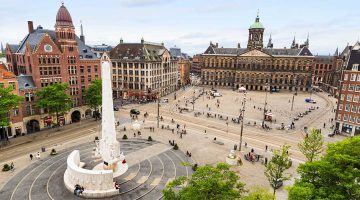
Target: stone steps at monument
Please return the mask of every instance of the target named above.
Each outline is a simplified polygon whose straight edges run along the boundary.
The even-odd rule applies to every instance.
[[[122,199],[129,199],[134,200],[146,195],[149,192],[156,187],[162,178],[164,174],[164,165],[162,161],[158,156],[154,156],[149,159],[152,164],[152,170],[150,175],[142,180],[140,180],[136,183],[139,183],[139,186],[133,190],[121,196]]]
[[[164,165],[164,174],[162,178],[158,184],[150,191],[144,196],[140,197],[140,199],[149,199],[153,200],[160,199],[163,195],[162,196],[162,191],[165,187],[168,182],[168,180],[173,179],[175,176],[176,178],[176,169],[172,160],[168,156],[163,153],[162,153],[157,156],[162,160],[162,161]]]
[[[152,171],[152,163],[148,160],[144,160],[144,161],[140,163],[140,170],[138,174],[130,181],[127,182],[122,185],[121,186],[120,193],[121,195],[129,192],[135,189],[141,185],[137,182],[140,182],[150,175]]]

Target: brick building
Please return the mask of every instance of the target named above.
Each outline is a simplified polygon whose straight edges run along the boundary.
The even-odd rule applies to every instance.
[[[360,134],[360,103],[359,99],[360,95],[360,44],[358,41],[356,44],[347,50],[347,55],[345,55],[344,69],[342,72],[340,84],[340,94],[338,99],[338,103],[337,107],[335,121],[336,119],[336,129],[345,134],[352,136]]]
[[[10,126],[8,127],[0,127],[0,140],[4,140],[8,137],[12,137],[17,132],[21,133],[21,130],[18,130],[19,123],[22,124],[22,119],[20,115],[19,108],[13,108],[8,114],[8,118],[10,122]],[[0,88],[5,88],[12,87],[13,89],[13,93],[17,95],[19,95],[18,90],[19,85],[17,79],[16,80],[16,75],[8,70],[4,63],[0,63]]]
[[[113,91],[113,95],[115,98],[132,99],[153,99],[159,96],[163,96],[175,91],[177,87],[178,61],[175,57],[172,57],[169,51],[161,44],[147,42],[142,39],[140,43],[124,43],[122,39],[119,44],[111,50],[110,54],[104,53],[101,60],[107,60],[111,63],[112,71]]]
[[[201,74],[201,69],[200,65],[201,61],[200,62],[201,56],[199,55],[194,55],[192,59],[191,67],[190,72],[194,74],[199,75]]]
[[[236,48],[224,48],[210,42],[210,45],[202,55],[200,60],[202,83],[214,87],[227,87],[234,88],[244,87],[248,90],[265,90],[265,86],[268,85],[270,90],[274,91],[278,91],[282,89],[293,90],[299,90],[308,91],[311,86],[311,71],[313,66],[314,58],[309,49],[309,40],[307,39],[303,45],[298,45],[294,39],[290,48],[275,49],[273,46],[271,35],[267,47],[263,47],[263,39],[265,27],[261,24],[259,14],[249,29],[249,34],[247,48],[241,48],[239,43]]]
[[[81,28],[81,34],[79,38],[75,33],[75,28],[73,24],[71,16],[66,7],[62,4],[59,9],[56,16],[55,30],[44,29],[39,25],[35,30],[32,21],[28,21],[28,33],[21,41],[18,45],[6,44],[6,57],[11,71],[18,76],[25,75],[28,82],[35,83],[31,88],[40,89],[50,84],[60,82],[69,84],[69,92],[73,101],[73,107],[66,116],[61,116],[60,120],[62,124],[79,121],[80,119],[91,115],[91,110],[84,106],[83,92],[93,79],[100,79],[100,60],[85,43],[85,37],[82,32],[82,25]],[[26,112],[26,108],[23,113],[24,123],[27,128],[24,128],[23,132],[34,132],[28,130],[39,130],[33,126],[41,129],[56,121],[53,116],[49,116],[45,113],[32,107],[29,109],[35,112]]]

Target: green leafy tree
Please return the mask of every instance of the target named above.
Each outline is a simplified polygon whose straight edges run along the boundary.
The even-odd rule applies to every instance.
[[[57,124],[59,124],[59,116],[68,112],[71,108],[72,101],[71,97],[67,94],[68,86],[66,83],[62,84],[63,83],[55,83],[50,85],[49,85],[36,92],[37,100],[37,104],[36,102],[37,107],[44,109],[47,109],[48,113],[51,114],[55,114],[57,119]]]
[[[9,121],[8,114],[11,110],[12,109],[18,106],[23,99],[23,98],[17,95],[12,93],[13,89],[12,87],[8,87],[6,88],[0,88],[0,127],[5,127],[9,126],[10,122]]]
[[[314,199],[349,200],[355,200],[360,199],[360,136],[354,136],[356,137],[346,139],[332,144],[328,144],[328,148],[324,156],[319,160],[302,164],[298,168],[298,173],[300,174],[300,178],[296,180],[294,186],[289,188],[289,200],[306,199]]]
[[[251,188],[250,191],[246,197],[242,198],[242,200],[268,200],[275,199],[275,195],[272,194],[267,188],[261,187],[253,187],[255,188]]]
[[[288,151],[290,147],[290,146],[286,145],[282,145],[281,150],[272,150],[273,154],[273,156],[266,166],[265,172],[264,173],[266,177],[267,177],[270,184],[273,188],[273,195],[275,195],[276,191],[279,187],[279,184],[282,184],[283,181],[289,180],[290,176],[289,174],[285,173],[285,170],[289,169],[291,167],[292,163],[291,159],[289,158]]]
[[[324,139],[322,134],[321,134],[319,129],[311,129],[310,134],[308,134],[305,138],[303,142],[298,144],[299,149],[305,156],[309,162],[311,162],[318,158],[318,157],[321,153],[323,151]]]
[[[245,192],[244,188],[244,184],[239,181],[239,176],[234,172],[230,170],[230,166],[224,163],[220,163],[215,167],[208,165],[202,166],[197,169],[194,173],[191,178],[181,177],[169,183],[163,191],[164,197],[165,200],[186,200],[190,199],[195,200],[220,200],[237,199],[241,198],[243,193]],[[176,189],[180,189],[179,191]]]
[[[87,104],[90,108],[95,110],[95,113],[99,113],[98,109],[99,107],[102,103],[102,84],[101,80],[96,79],[92,81],[92,82],[88,89],[85,90],[85,100]],[[96,114],[95,115],[95,120],[99,119],[98,118],[98,115]]]

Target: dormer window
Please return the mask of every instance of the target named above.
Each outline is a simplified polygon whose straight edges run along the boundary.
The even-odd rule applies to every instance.
[[[358,68],[359,64],[353,64],[352,69],[354,71],[358,71]]]

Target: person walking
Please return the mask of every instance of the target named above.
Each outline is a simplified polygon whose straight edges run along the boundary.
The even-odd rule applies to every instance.
[[[31,160],[33,159],[33,155],[31,154],[29,155]]]
[[[269,150],[268,149],[268,145],[265,146],[265,151]]]

